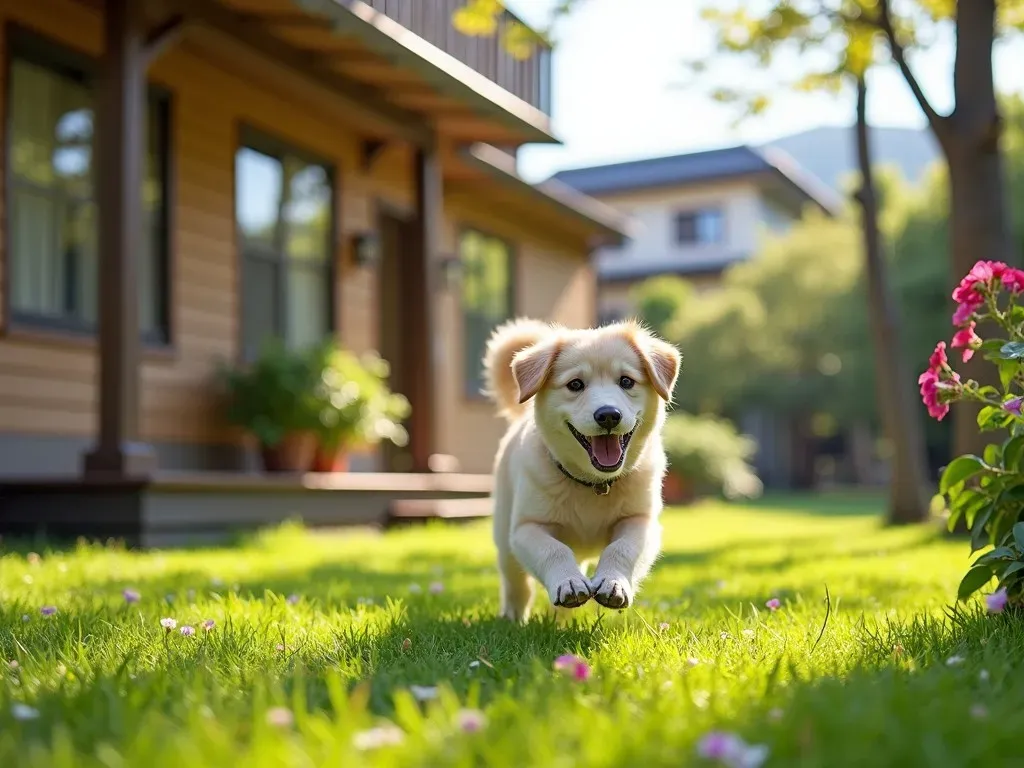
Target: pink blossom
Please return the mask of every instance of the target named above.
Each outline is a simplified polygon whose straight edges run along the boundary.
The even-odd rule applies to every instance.
[[[971,317],[984,303],[980,300],[976,302],[966,302],[959,305],[952,316],[951,321],[953,325],[958,327],[963,325],[969,321]]]
[[[662,632],[669,630],[671,625],[667,622],[663,622],[659,624],[659,630]]]
[[[1004,410],[1019,417],[1022,416],[1022,405],[1024,405],[1024,397],[1016,397],[1004,402],[1001,407]]]
[[[429,585],[428,589],[431,594],[441,594],[444,590],[444,584],[438,581],[434,581]]]
[[[1008,599],[1006,588],[1001,588],[993,593],[985,596],[986,607],[989,613],[1001,613],[1005,609]]]
[[[697,748],[698,755],[704,759],[716,761],[730,768],[759,768],[768,757],[768,748],[764,745],[749,745],[738,735],[720,731],[712,731],[704,736],[698,743]]]
[[[125,589],[123,592],[123,597],[126,603],[132,604],[140,601],[141,597],[139,592],[135,590],[131,589]]]
[[[49,605],[41,607],[40,612],[44,617],[49,617],[53,615],[57,612],[57,608],[54,606]]]
[[[204,631],[208,632],[214,629],[215,623],[213,619],[208,619],[203,621],[201,625]]]
[[[962,358],[963,362],[967,362],[973,357],[975,350],[981,346],[982,340],[975,332],[976,323],[972,320],[968,325],[955,333],[950,344],[951,348],[963,348]]]
[[[948,359],[946,353],[946,343],[943,341],[939,341],[929,359],[929,369],[937,374],[948,367]]]
[[[300,602],[300,597],[296,594],[292,594],[287,597],[286,602],[290,605],[294,605]]]
[[[768,609],[773,612],[778,610],[781,606],[781,601],[777,598],[770,598],[765,604]]]
[[[558,657],[554,663],[554,670],[570,675],[576,680],[581,682],[586,680],[590,677],[591,669],[585,660],[574,655],[567,654]]]
[[[1024,271],[1014,268],[1007,268],[1001,278],[1002,285],[1013,293],[1019,293],[1024,291]]]
[[[190,637],[195,635],[195,630],[193,626],[187,625],[183,625],[179,631],[183,636]]]

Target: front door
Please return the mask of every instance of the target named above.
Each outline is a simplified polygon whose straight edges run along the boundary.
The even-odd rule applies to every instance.
[[[393,391],[409,396],[411,389],[409,378],[412,374],[407,365],[408,355],[405,346],[413,338],[406,330],[410,320],[408,302],[403,300],[403,259],[411,256],[415,245],[412,239],[412,222],[389,212],[382,212],[380,216],[381,260],[379,271],[379,350],[382,357],[389,362],[391,369],[390,385]],[[400,448],[385,440],[381,452],[384,471],[407,472],[413,469],[413,459],[408,445]]]

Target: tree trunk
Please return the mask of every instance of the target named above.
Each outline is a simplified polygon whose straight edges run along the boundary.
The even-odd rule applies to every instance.
[[[878,201],[873,176],[866,110],[866,82],[862,75],[857,82],[856,154],[861,177],[861,185],[856,195],[862,211],[862,228],[864,241],[869,313],[875,360],[877,394],[883,427],[893,449],[887,520],[891,525],[924,521],[928,514],[928,501],[925,491],[927,476],[923,433],[920,419],[921,407],[914,395],[899,339],[899,322],[898,311],[888,292],[885,275],[886,263],[883,255],[878,215]]]
[[[949,169],[951,211],[952,285],[956,285],[978,259],[1014,262],[1004,170],[999,148],[1001,125],[993,77],[992,52],[996,26],[996,0],[960,0],[957,5],[956,27],[957,43],[954,70],[955,110],[944,121],[939,138]],[[978,405],[962,403],[954,411],[953,455],[972,453],[980,455],[992,436],[981,433],[976,424]],[[981,383],[999,385],[995,366],[976,356],[969,364],[956,363],[963,378],[973,378]],[[978,332],[984,339],[986,328],[979,328]]]
[[[1001,123],[995,91],[992,56],[997,23],[997,0],[958,0],[956,4],[956,48],[953,76],[955,108],[949,116],[940,115],[930,104],[908,63],[905,50],[890,11],[890,0],[879,2],[879,23],[889,42],[893,58],[925,115],[949,167],[951,240],[950,291],[978,260],[993,260],[1014,263],[1006,190],[999,147]],[[953,454],[980,453],[987,441],[976,425],[977,405],[959,403],[954,415]],[[977,357],[969,364],[957,367],[965,377],[973,378],[983,384],[997,384],[995,369]],[[986,328],[978,328],[978,333],[984,338]]]

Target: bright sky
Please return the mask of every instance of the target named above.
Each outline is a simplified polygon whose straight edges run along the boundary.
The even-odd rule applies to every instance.
[[[711,52],[711,34],[698,15],[703,2],[695,0],[577,0],[578,6],[558,27],[553,67],[553,115],[555,131],[565,146],[533,146],[521,151],[520,173],[535,182],[562,168],[683,152],[745,142],[756,143],[823,125],[848,125],[853,121],[854,98],[852,92],[836,97],[821,94],[798,95],[779,88],[769,112],[733,127],[735,110],[710,100],[706,81],[693,86],[681,62]],[[923,117],[897,70],[879,68],[869,82],[869,119],[876,125],[922,127]],[[933,46],[913,60],[914,70],[936,109],[946,111],[951,103],[952,35],[945,29]],[[772,75],[734,62],[727,68],[716,68],[713,85],[765,84],[797,79],[804,70],[801,62],[786,62]],[[996,55],[997,89],[1024,91],[1024,43],[1020,39],[998,45]],[[555,0],[508,0],[508,6],[529,23],[543,24]]]

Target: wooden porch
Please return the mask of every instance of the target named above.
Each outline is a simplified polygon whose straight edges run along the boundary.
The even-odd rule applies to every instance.
[[[379,528],[433,519],[473,519],[490,515],[491,477],[484,475],[405,473],[349,473],[276,476],[205,472],[163,472],[146,479],[80,477],[11,479],[0,482],[0,527],[6,533],[23,537],[122,539],[130,546],[163,547],[208,544],[293,519],[309,527],[371,526]]]

